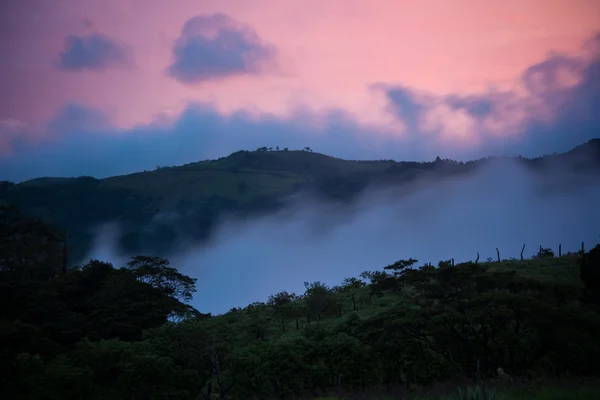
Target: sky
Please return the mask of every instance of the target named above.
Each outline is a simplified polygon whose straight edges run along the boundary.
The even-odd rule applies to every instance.
[[[41,176],[107,176],[225,156],[234,151],[265,146],[299,148],[310,146],[313,150],[345,158],[364,159],[429,160],[437,157],[467,159],[499,154],[535,156],[568,149],[600,134],[600,3],[596,0],[517,0],[493,1],[471,0],[327,0],[171,0],[3,0],[0,5],[0,179],[19,181]]]

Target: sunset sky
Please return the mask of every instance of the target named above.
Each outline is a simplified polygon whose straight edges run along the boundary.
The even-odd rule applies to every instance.
[[[0,178],[18,181],[40,176],[107,176],[225,156],[236,150],[265,146],[299,148],[310,146],[316,151],[344,158],[414,160],[428,160],[436,157],[464,159],[500,154],[536,155],[566,150],[600,134],[600,0],[361,0],[2,0],[0,8]]]

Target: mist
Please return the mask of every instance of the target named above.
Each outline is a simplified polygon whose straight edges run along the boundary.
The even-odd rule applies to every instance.
[[[202,312],[223,313],[234,307],[243,307],[254,301],[264,301],[271,295],[283,290],[300,294],[304,292],[304,281],[322,281],[329,285],[339,284],[345,277],[357,276],[364,270],[379,270],[398,259],[417,258],[419,265],[455,258],[456,263],[475,259],[478,251],[482,262],[489,257],[495,260],[498,247],[502,259],[519,256],[522,246],[526,244],[524,256],[529,257],[537,253],[540,245],[552,248],[557,253],[558,245],[562,244],[563,253],[579,250],[583,240],[588,250],[600,241],[600,179],[576,175],[557,165],[543,174],[533,173],[514,161],[503,159],[490,162],[471,175],[435,182],[424,179],[411,185],[393,189],[370,188],[352,205],[343,206],[318,200],[305,195],[290,198],[288,206],[281,211],[263,218],[247,221],[224,220],[207,243],[193,244],[183,237],[177,254],[165,255],[181,272],[198,279],[197,291],[191,304]],[[92,253],[99,259],[113,262],[117,266],[123,265],[125,257],[116,253],[114,226],[110,235],[105,227]]]

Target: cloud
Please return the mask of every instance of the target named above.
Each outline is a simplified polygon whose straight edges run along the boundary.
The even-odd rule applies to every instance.
[[[246,74],[257,74],[261,72],[266,63],[273,61],[276,53],[275,48],[264,44],[253,29],[240,23],[221,13],[209,15],[201,15],[192,18],[185,23],[181,35],[176,41],[172,50],[174,60],[167,72],[174,78],[182,83],[190,84],[218,78]]]
[[[50,124],[53,134],[43,143],[32,144],[23,141],[14,146],[12,157],[0,157],[0,179],[24,180],[39,176],[72,176],[89,175],[100,177],[152,169],[159,165],[173,165],[219,157],[241,149],[254,149],[264,146],[277,146],[297,149],[316,145],[319,151],[359,158],[365,156],[363,151],[368,137],[359,134],[360,129],[346,113],[333,111],[320,115],[299,111],[289,119],[266,115],[256,117],[242,111],[226,117],[219,114],[212,106],[204,104],[190,105],[175,121],[155,123],[124,130],[111,127],[102,112],[79,105],[71,104],[59,112]],[[324,121],[321,126],[315,127],[315,118]]]
[[[418,136],[433,137],[446,144],[478,146],[480,150],[495,153],[508,146],[514,151],[517,143],[521,146],[524,154],[558,152],[600,135],[600,38],[596,37],[588,46],[591,51],[586,56],[572,57],[554,53],[543,61],[528,68],[522,74],[520,88],[513,91],[491,89],[486,92],[465,96],[458,95],[436,96],[400,85],[375,84],[376,89],[385,91],[391,103],[391,110],[399,117],[406,121],[413,138]]]
[[[53,131],[62,135],[75,134],[84,131],[95,131],[110,128],[110,122],[108,117],[101,111],[85,107],[79,104],[71,103],[61,108],[54,118],[49,122],[49,128]]]
[[[12,151],[13,145],[13,141],[17,139],[21,132],[23,132],[25,124],[21,121],[14,119],[6,119],[4,120],[0,120],[0,155],[9,155]]]
[[[57,65],[59,69],[71,71],[82,71],[86,70],[99,71],[114,67],[127,67],[132,65],[132,52],[130,48],[102,34],[95,33],[84,36],[69,35],[65,40],[65,49],[59,56]]]
[[[389,100],[389,110],[407,126],[406,133],[395,135],[378,131],[359,122],[360,117],[338,109],[319,112],[308,109],[298,109],[286,117],[264,114],[257,116],[242,110],[227,116],[221,115],[211,104],[192,104],[173,120],[163,120],[129,129],[120,129],[112,126],[108,117],[100,111],[74,104],[66,105],[46,127],[52,134],[43,142],[27,142],[28,132],[18,132],[19,127],[13,124],[6,141],[11,147],[12,155],[0,155],[0,179],[21,180],[42,176],[70,176],[89,175],[100,177],[152,169],[159,165],[175,165],[223,156],[241,149],[251,150],[264,146],[299,148],[309,146],[316,151],[343,158],[362,159],[432,160],[437,156],[462,160],[494,155],[515,155],[534,156],[565,151],[600,134],[600,52],[591,57],[583,59],[557,58],[553,56],[523,73],[523,84],[532,88],[522,93],[492,90],[476,95],[435,96],[398,85],[375,85],[376,89],[386,93]],[[577,73],[574,80],[565,79],[560,69]]]

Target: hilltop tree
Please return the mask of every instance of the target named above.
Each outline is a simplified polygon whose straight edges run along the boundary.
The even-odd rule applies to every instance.
[[[555,255],[552,249],[550,248],[544,248],[540,246],[539,250],[538,251],[533,257],[534,258],[553,258]]]
[[[417,264],[418,260],[411,258],[407,260],[399,260],[385,267],[384,266],[384,270],[388,270],[392,271],[393,275],[396,276],[400,276],[406,268],[412,267],[416,262]]]

